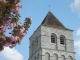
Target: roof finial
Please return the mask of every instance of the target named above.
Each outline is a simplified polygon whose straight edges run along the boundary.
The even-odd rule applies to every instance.
[[[50,7],[51,7],[49,4],[49,10],[50,12]]]

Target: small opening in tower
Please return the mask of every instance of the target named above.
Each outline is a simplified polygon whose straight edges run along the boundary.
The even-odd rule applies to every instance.
[[[51,38],[51,42],[54,43],[55,43],[55,36],[52,35]]]
[[[61,36],[60,39],[60,44],[64,45],[64,37]]]

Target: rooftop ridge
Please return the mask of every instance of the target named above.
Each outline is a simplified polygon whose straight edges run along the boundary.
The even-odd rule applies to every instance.
[[[54,15],[49,11],[41,24],[42,25],[49,26],[62,28],[66,28]]]

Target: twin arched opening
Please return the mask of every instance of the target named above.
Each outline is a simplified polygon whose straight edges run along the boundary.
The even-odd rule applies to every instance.
[[[45,60],[50,60],[50,55],[47,51],[45,54]],[[58,55],[57,54],[53,54],[53,60],[58,60]]]
[[[51,43],[57,43],[57,38],[56,34],[52,33],[51,36]],[[60,44],[65,45],[66,38],[64,37],[66,36],[60,35]]]

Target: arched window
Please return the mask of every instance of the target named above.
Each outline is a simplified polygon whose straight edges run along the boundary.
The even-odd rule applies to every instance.
[[[61,57],[61,60],[65,60],[65,56],[63,54]]]
[[[53,60],[58,60],[58,55],[57,54],[53,54]]]
[[[68,60],[72,60],[74,59],[70,56],[69,55]]]
[[[65,36],[61,35],[60,38],[60,44],[65,45]]]
[[[32,46],[32,50],[31,48],[32,51],[32,55],[34,52],[34,41],[33,39]]]
[[[38,35],[36,38],[36,44],[38,47]]]
[[[45,54],[45,60],[50,60],[50,55],[47,51]]]
[[[51,35],[51,43],[56,43],[56,36],[53,32]]]
[[[34,60],[37,60],[35,56]]]
[[[37,56],[37,60],[39,60],[39,53]]]

